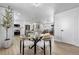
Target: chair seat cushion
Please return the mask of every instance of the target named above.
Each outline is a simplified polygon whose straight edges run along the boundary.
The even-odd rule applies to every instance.
[[[24,46],[30,46],[34,45],[34,42],[30,40],[25,40],[24,42]]]
[[[38,47],[42,47],[43,49],[44,45],[44,40],[42,40],[38,42],[37,45]],[[49,41],[45,41],[45,47],[49,46]]]

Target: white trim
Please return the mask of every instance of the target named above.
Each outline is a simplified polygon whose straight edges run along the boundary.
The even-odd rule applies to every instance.
[[[76,42],[72,43],[70,42],[66,42],[56,39],[53,41],[62,42],[60,43],[65,43],[73,45],[79,47],[79,44],[74,43]]]

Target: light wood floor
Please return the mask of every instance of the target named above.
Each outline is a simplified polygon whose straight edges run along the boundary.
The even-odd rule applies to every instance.
[[[66,43],[55,42],[54,44],[53,56],[55,54],[55,55],[79,55],[79,47],[77,47],[69,44],[66,44]],[[20,55],[19,49],[20,51],[19,42],[20,42],[20,38],[19,37],[17,38],[16,36],[14,41],[14,44],[9,48],[8,49],[0,49],[0,55]],[[33,55],[33,52],[32,52],[33,50],[30,50],[31,51],[31,54],[30,55]],[[41,55],[41,52],[43,53],[42,49],[40,53]],[[27,54],[27,53],[26,53],[28,50],[27,49],[25,53]],[[49,52],[48,52],[49,55]],[[38,48],[37,48],[38,49]],[[37,53],[38,53],[38,52]],[[29,54],[29,53],[28,54]]]

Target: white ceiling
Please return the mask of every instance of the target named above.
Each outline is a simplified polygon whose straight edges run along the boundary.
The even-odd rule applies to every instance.
[[[79,7],[79,3],[40,3],[40,6],[44,6],[44,10],[46,6],[49,7],[50,7],[55,9],[55,13],[57,13],[70,9],[74,8]],[[8,5],[15,9],[22,10],[28,10],[31,11],[28,9],[32,8],[35,9],[35,8],[32,3],[0,3],[0,6],[3,6],[7,7]],[[33,10],[32,9],[32,11],[33,11]]]
[[[56,3],[55,10],[55,12],[56,14],[67,10],[79,7],[79,3]]]
[[[33,5],[33,3],[0,3],[0,5],[1,7],[7,7],[8,5],[11,6],[12,9],[14,9],[15,11],[17,11],[17,15],[18,17],[16,17],[18,19],[19,16],[19,19],[25,18],[25,19],[30,20],[31,22],[36,21],[36,22],[42,22],[42,20],[46,20],[48,22],[53,20],[53,16],[54,16],[54,14],[57,14],[57,13],[63,12],[63,11],[69,10],[69,9],[76,8],[76,7],[79,7],[79,3],[42,3],[39,5],[39,7],[36,7]],[[52,18],[50,19],[50,18]],[[50,20],[49,19],[50,19]],[[52,20],[51,20],[52,19]]]

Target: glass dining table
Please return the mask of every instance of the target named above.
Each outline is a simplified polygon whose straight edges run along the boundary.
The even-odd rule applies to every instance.
[[[35,36],[34,34],[32,35],[31,33],[29,37],[23,36],[21,36],[22,40],[20,42],[20,54],[21,52],[21,43],[22,45],[22,53],[24,56],[24,47],[25,49],[24,45],[24,41],[27,39],[33,41],[35,43],[30,47],[29,45],[29,49],[32,49],[34,46],[34,55],[36,55],[36,50],[37,52],[36,47],[38,42],[44,38],[43,36],[45,35],[38,35],[37,32]],[[50,55],[51,53],[51,40],[49,40],[50,46]],[[45,39],[44,41],[44,56],[45,54]],[[23,45],[22,43],[23,41]]]
[[[38,35],[36,32],[35,34],[29,34],[28,38],[27,36],[21,36],[21,38],[22,40],[20,40],[20,53],[21,53],[21,48],[22,48],[22,53],[24,55],[24,48],[26,48],[24,47],[24,41],[27,39],[27,40],[33,41],[34,42],[34,45],[31,46],[31,47],[28,48],[32,49],[34,47],[34,56],[36,54],[36,45],[37,45],[37,43],[42,39],[42,36]],[[21,44],[23,45],[21,46]],[[23,43],[23,44],[22,43]]]

